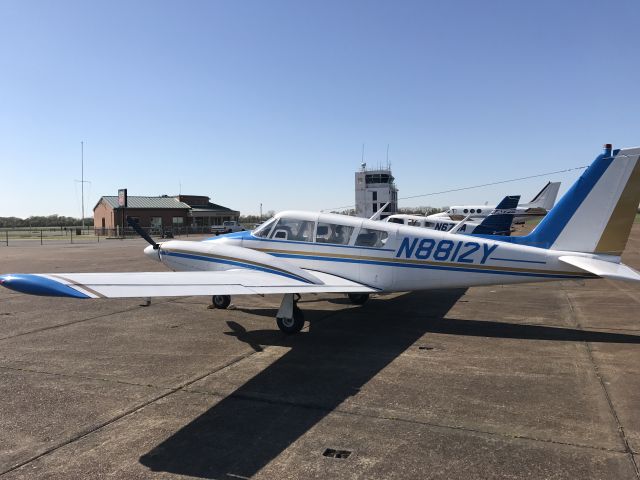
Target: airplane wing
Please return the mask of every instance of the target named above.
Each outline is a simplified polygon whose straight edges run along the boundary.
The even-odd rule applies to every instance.
[[[574,256],[559,256],[560,261],[601,277],[615,280],[640,281],[640,273],[625,264],[619,264],[593,258]]]
[[[373,293],[377,289],[337,276],[321,272],[305,270],[320,282],[313,283],[297,278],[241,268],[221,271],[162,272],[99,273],[12,274],[0,275],[0,285],[19,292],[37,295],[82,298],[112,298],[135,297],[235,295],[250,294],[311,293]]]

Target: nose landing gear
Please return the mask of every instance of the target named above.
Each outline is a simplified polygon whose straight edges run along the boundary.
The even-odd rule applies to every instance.
[[[228,295],[214,295],[212,298],[212,303],[215,308],[220,309],[225,309],[229,307],[231,301],[231,297]]]

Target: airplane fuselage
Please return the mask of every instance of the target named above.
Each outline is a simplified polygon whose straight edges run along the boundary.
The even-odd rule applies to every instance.
[[[333,274],[386,292],[544,281],[592,277],[584,272],[558,261],[563,252],[521,245],[480,237],[368,220],[340,215],[305,212],[283,212],[277,216],[270,232],[241,232],[217,237],[200,242],[189,242],[174,240],[162,243],[161,260],[171,269],[179,271],[202,270],[226,270],[236,268],[269,268],[264,254],[284,260],[306,270]],[[309,222],[309,237],[277,238],[280,219]],[[341,226],[350,230],[349,238],[342,244],[329,243],[317,234],[321,225]],[[228,254],[221,257],[218,247],[224,245],[242,247],[242,258]],[[363,240],[375,234],[384,240],[373,246],[362,246]]]

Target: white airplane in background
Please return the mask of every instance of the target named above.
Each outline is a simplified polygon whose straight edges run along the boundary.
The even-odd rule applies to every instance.
[[[516,209],[516,215],[514,221],[517,223],[523,223],[529,219],[546,215],[553,207],[557,197],[561,182],[548,182],[538,194],[528,203],[518,205]],[[461,206],[452,206],[444,212],[433,214],[426,217],[431,221],[444,221],[451,220],[458,221],[469,215],[471,219],[484,218],[497,206],[479,205],[465,205]]]
[[[253,294],[285,294],[276,317],[279,328],[286,333],[298,332],[304,326],[304,317],[295,300],[295,294],[331,292],[348,293],[354,303],[363,303],[370,293],[406,291],[587,278],[603,278],[640,281],[640,273],[620,262],[640,200],[640,147],[613,151],[609,144],[530,235],[516,237],[456,234],[340,215],[293,211],[280,213],[252,232],[237,232],[200,242],[172,240],[157,244],[143,232],[150,244],[144,254],[174,270],[165,272],[12,274],[0,275],[0,285],[23,293],[88,299],[98,298],[213,295],[217,307],[228,307],[230,295]]]
[[[462,221],[456,221],[450,220],[446,217],[442,217],[437,220],[424,216],[405,214],[394,214],[387,217],[381,221],[405,225],[419,227],[455,233],[502,235],[510,235],[512,225],[520,197],[519,195],[516,196],[507,196],[485,217],[481,221],[475,220],[469,220],[472,214],[468,214]]]

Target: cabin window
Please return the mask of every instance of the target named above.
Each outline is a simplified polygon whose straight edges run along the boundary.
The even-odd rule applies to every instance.
[[[408,225],[411,226],[420,226],[420,221],[418,220],[412,219],[408,221]]]
[[[276,221],[276,218],[271,218],[257,227],[252,233],[253,236],[261,238],[267,238],[272,228]]]
[[[467,214],[468,213],[468,209],[464,209],[463,212],[463,213]]]
[[[390,217],[388,221],[389,222],[391,223],[404,224],[404,220],[401,218]]]
[[[477,211],[478,214],[482,213],[482,211],[483,210],[479,209]]]
[[[365,247],[379,248],[383,248],[388,238],[388,232],[380,230],[362,228],[359,233],[356,240],[355,245]]]
[[[280,218],[272,231],[270,238],[280,240],[284,240],[308,242],[312,241],[313,230],[314,222],[312,221],[287,218]]]
[[[470,211],[472,214],[475,213],[475,209],[471,209]]]
[[[342,245],[347,245],[355,227],[329,223],[319,222],[316,229],[316,243],[326,243]]]

